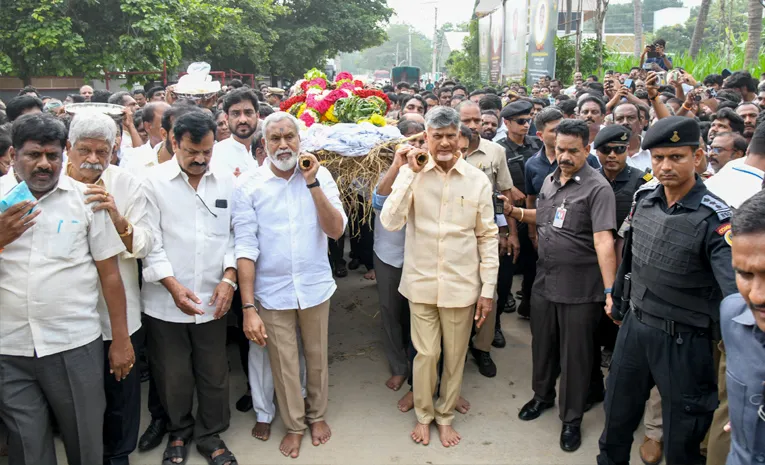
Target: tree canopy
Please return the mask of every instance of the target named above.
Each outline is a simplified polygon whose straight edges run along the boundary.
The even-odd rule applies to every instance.
[[[630,3],[610,4],[605,17],[605,33],[634,33],[634,8],[631,2]],[[654,12],[658,11],[665,8],[676,7],[683,7],[683,0],[643,0],[642,19],[643,31],[653,32]]]
[[[35,75],[83,75],[89,78],[98,78],[104,69],[123,71],[160,70],[164,61],[171,70],[185,62],[208,60],[214,69],[235,68],[240,71],[295,76],[314,66],[323,67],[323,61],[341,52],[350,52],[381,44],[385,39],[384,24],[393,13],[383,0],[26,0],[16,0],[0,9],[0,74],[18,76],[26,82]]]
[[[393,24],[387,28],[387,40],[379,46],[369,48],[365,50],[342,56],[343,69],[353,73],[370,73],[378,69],[389,70],[398,64],[418,67],[424,72],[431,69],[433,48],[431,40],[415,29],[412,29],[412,64],[406,62],[408,52],[409,26],[402,24]],[[398,63],[396,60],[398,47]]]

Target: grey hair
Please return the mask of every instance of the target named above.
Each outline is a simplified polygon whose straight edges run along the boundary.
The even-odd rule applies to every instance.
[[[270,125],[280,122],[286,119],[290,121],[294,126],[296,131],[299,136],[300,128],[298,120],[294,116],[287,112],[279,111],[280,112],[275,112],[264,119],[262,126],[262,130],[263,138],[267,138],[268,133],[268,129]]]
[[[112,118],[103,113],[95,111],[80,111],[75,115],[70,124],[68,137],[69,141],[73,146],[81,139],[96,139],[103,140],[109,143],[110,150],[114,145],[116,137],[117,129],[115,122]]]
[[[108,102],[110,104],[119,105],[123,105],[124,99],[126,96],[130,96],[130,93],[126,91],[120,91],[113,94],[109,97]]]
[[[429,111],[425,116],[425,129],[440,129],[454,126],[459,129],[461,122],[459,114],[456,110],[450,107],[438,106]]]
[[[454,107],[454,108],[459,114],[463,108],[472,107],[474,106],[479,108],[479,112],[480,110],[480,105],[470,100],[464,100]]]

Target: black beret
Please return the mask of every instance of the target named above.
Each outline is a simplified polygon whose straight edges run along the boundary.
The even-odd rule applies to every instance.
[[[630,130],[621,125],[613,124],[605,127],[599,131],[593,142],[593,148],[596,149],[608,143],[614,142],[623,143],[627,143],[632,135]]]
[[[502,119],[510,119],[515,116],[527,114],[530,114],[533,108],[533,104],[531,102],[524,100],[519,100],[509,104],[503,108],[500,114]]]
[[[659,120],[649,128],[642,142],[642,149],[647,150],[660,147],[670,147],[699,146],[700,130],[698,123],[694,119],[677,116],[673,116]]]

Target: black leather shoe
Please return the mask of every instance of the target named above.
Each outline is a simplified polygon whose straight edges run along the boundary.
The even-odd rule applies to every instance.
[[[500,327],[496,327],[495,329],[495,333],[494,338],[492,342],[492,346],[498,348],[504,348],[506,345],[506,340],[504,336]]]
[[[529,299],[526,299],[522,300],[517,309],[518,316],[521,318],[525,319],[529,319],[530,317],[530,301]]]
[[[605,391],[601,389],[602,390],[596,391],[590,391],[588,394],[584,410],[585,413],[592,409],[595,404],[603,402],[605,398]]]
[[[563,451],[570,452],[576,451],[581,446],[581,430],[579,426],[569,425],[564,424],[562,430],[560,438],[560,446]]]
[[[515,299],[510,296],[507,300],[503,310],[503,313],[514,313],[516,310],[516,304],[517,306]]]
[[[150,424],[140,438],[138,445],[138,449],[145,452],[155,448],[161,444],[167,431],[167,421],[163,418],[156,419],[152,418]]]
[[[336,263],[335,268],[335,276],[339,278],[342,278],[347,276],[348,275],[348,271],[346,267],[346,264],[341,262],[342,263]]]
[[[496,376],[496,365],[492,360],[489,352],[486,352],[473,348],[472,347],[471,352],[477,363],[478,364],[479,372],[483,376],[491,378]]]
[[[238,400],[235,405],[237,411],[242,412],[248,412],[253,408],[253,404],[251,394],[247,393]]]
[[[554,402],[552,403],[547,403],[539,401],[537,399],[533,399],[525,404],[522,408],[518,415],[518,419],[525,421],[530,421],[535,419],[539,417],[543,411],[551,408],[554,406]]]
[[[355,258],[353,258],[348,265],[348,269],[353,270],[355,270],[359,268],[361,264],[360,260]]]

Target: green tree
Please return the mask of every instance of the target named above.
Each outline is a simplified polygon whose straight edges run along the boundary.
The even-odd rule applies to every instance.
[[[634,15],[635,7],[632,2],[610,5],[605,20],[605,33],[634,33]],[[682,0],[644,0],[642,3],[642,30],[649,32],[653,31],[653,22],[654,12],[671,7],[683,7]]]
[[[407,25],[396,24],[389,27],[387,31],[388,40],[381,45],[361,51],[358,63],[359,68],[368,72],[378,69],[390,69],[399,64],[410,66],[406,60],[408,52],[409,29]],[[423,70],[429,69],[432,58],[432,43],[427,37],[413,29],[412,34],[412,61],[411,66],[419,67]],[[398,47],[398,62],[396,62],[397,54]]]
[[[555,37],[556,59],[556,68],[555,72],[556,78],[561,79],[567,83],[573,82],[573,74],[575,70],[575,42],[573,37]],[[598,53],[599,45],[596,39],[585,39],[581,41],[580,54],[580,71],[586,76],[590,74],[598,74],[599,61],[601,56],[604,63],[608,66],[608,61],[612,54],[603,43],[602,53]]]
[[[34,75],[70,75],[81,74],[93,78],[99,77],[103,69],[126,70],[161,69],[164,61],[171,69],[181,63],[183,46],[188,43],[209,41],[217,38],[226,23],[239,21],[239,10],[220,5],[220,0],[175,0],[160,2],[149,0],[15,0],[12,5],[0,9],[0,72],[18,76],[27,84]]]
[[[470,89],[478,88],[486,85],[480,80],[478,19],[474,19],[470,21],[468,30],[469,34],[464,41],[462,51],[452,51],[446,62],[447,73],[450,77],[458,79]]]
[[[393,12],[387,5],[385,0],[284,0],[280,3],[289,10],[288,14],[279,16],[272,26],[278,38],[271,49],[270,60],[270,74],[296,78],[312,67],[323,68],[325,61],[341,52],[351,52],[375,46],[384,42],[386,38],[384,23],[388,21]]]
[[[191,41],[183,47],[183,56],[186,61],[198,61],[203,60],[209,62],[214,69],[222,70],[235,69],[240,72],[260,74],[269,72],[268,59],[272,48],[278,37],[272,26],[277,17],[288,13],[287,8],[275,4],[273,0],[222,0],[221,4],[226,7],[240,9],[239,20],[225,23],[218,37],[212,40],[201,40]]]

